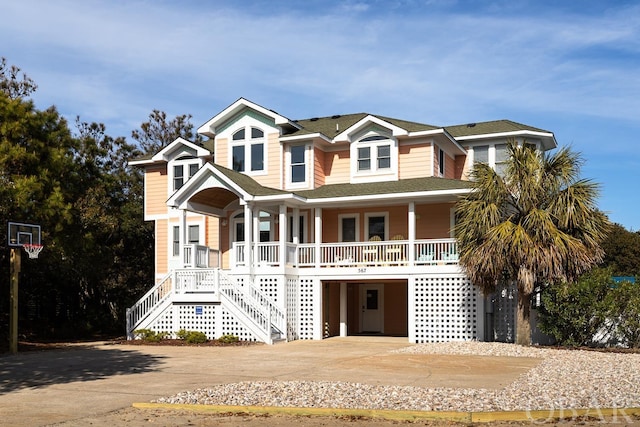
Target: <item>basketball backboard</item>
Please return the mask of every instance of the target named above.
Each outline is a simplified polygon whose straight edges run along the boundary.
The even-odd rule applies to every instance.
[[[41,245],[41,229],[39,225],[11,222],[10,222],[8,224],[8,246],[13,247],[21,247],[26,244],[37,245]]]

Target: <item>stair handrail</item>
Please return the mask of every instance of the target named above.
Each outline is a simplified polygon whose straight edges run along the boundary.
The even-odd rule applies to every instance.
[[[242,310],[252,321],[261,327],[269,338],[269,343],[271,339],[272,328],[275,328],[281,335],[286,331],[285,322],[285,312],[279,307],[263,292],[250,280],[246,285],[246,289],[241,288],[237,280],[232,278],[222,271],[220,271],[220,291]]]
[[[126,310],[126,325],[127,339],[134,339],[133,332],[138,324],[151,314],[154,310],[157,307],[169,297],[174,291],[173,287],[174,275],[173,270],[165,276],[153,287],[130,308]]]

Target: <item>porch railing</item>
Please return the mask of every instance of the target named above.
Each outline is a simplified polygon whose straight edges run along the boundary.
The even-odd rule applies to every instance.
[[[414,251],[410,251],[410,241],[404,240],[326,243],[320,243],[318,255],[316,243],[308,243],[295,245],[289,242],[285,246],[286,253],[284,259],[287,265],[301,267],[315,267],[317,262],[320,267],[361,266],[393,266],[458,264],[459,258],[456,239],[422,239],[413,242]],[[278,242],[261,242],[254,246],[253,257],[258,257],[257,266],[281,266],[280,246]],[[244,247],[244,242],[235,242],[232,247],[233,259],[232,264],[236,266],[246,266]]]

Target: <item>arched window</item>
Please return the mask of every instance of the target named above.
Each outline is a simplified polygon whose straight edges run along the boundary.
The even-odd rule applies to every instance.
[[[264,171],[265,159],[264,144],[264,131],[255,127],[243,127],[232,134],[232,144],[231,155],[232,169],[239,172],[243,172],[247,171],[247,165],[250,172],[255,172]],[[251,138],[246,138],[247,133]]]

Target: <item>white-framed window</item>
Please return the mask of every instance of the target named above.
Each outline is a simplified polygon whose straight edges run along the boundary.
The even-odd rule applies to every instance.
[[[357,172],[376,171],[381,170],[379,171],[389,170],[391,167],[391,142],[388,137],[377,135],[361,139],[358,143],[357,154]]]
[[[174,257],[179,256],[180,250],[180,227],[178,226],[173,226],[172,229],[172,254]]]
[[[495,144],[495,157],[494,168],[497,174],[504,177],[506,170],[506,161],[508,160],[507,145],[505,144]]]
[[[388,240],[388,212],[372,212],[365,214],[365,236],[366,240],[370,240],[374,236],[378,236],[382,240]]]
[[[340,214],[339,217],[338,232],[339,236],[338,237],[340,242],[354,242],[359,240],[359,218],[358,214]]]
[[[172,161],[170,164],[171,178],[173,183],[172,188],[174,192],[181,188],[200,168],[200,162],[198,159],[190,158],[182,158]]]
[[[445,151],[440,148],[438,148],[438,176],[443,177],[445,176],[445,172],[446,156]]]
[[[367,182],[389,180],[391,175],[397,178],[397,162],[398,154],[397,141],[393,138],[389,136],[373,132],[368,132],[361,138],[351,144],[351,152],[352,182]]]
[[[310,145],[306,144],[297,144],[287,147],[286,152],[287,169],[286,173],[287,177],[287,182],[289,187],[304,187],[308,185],[311,173],[310,162]]]
[[[199,244],[200,242],[200,229],[199,225],[188,225],[188,234],[187,238],[189,244]]]
[[[508,157],[507,144],[504,142],[498,142],[491,144],[474,146],[472,147],[473,155],[473,163],[485,163],[494,169],[499,176],[504,176],[506,169],[506,164]],[[537,149],[539,145],[535,142],[524,142],[525,145]]]
[[[265,135],[263,130],[254,126],[246,126],[238,129],[233,132],[231,140],[231,168],[237,172],[256,173],[261,173],[265,171]]]

